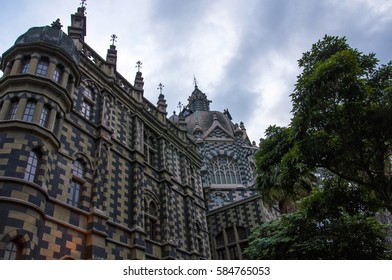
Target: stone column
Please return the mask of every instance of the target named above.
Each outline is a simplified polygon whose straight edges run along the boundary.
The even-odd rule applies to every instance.
[[[21,100],[20,98],[18,105],[16,113],[15,119],[20,120],[22,119],[27,102],[27,99],[26,98],[22,98]]]
[[[52,79],[53,79],[54,72],[57,66],[57,60],[53,58],[50,58],[47,74],[47,78]]]
[[[2,107],[0,111],[0,120],[5,120],[7,112],[8,112],[10,108],[11,102],[8,98],[7,100],[5,100]]]
[[[48,124],[47,128],[51,131],[53,131],[55,124],[56,120],[57,112],[53,107],[50,111],[48,122]]]
[[[54,131],[58,139],[59,138],[60,140],[62,129],[62,127],[64,122],[64,118],[63,114],[60,114],[60,117],[57,119],[58,123],[58,127],[57,125],[56,131]]]
[[[40,60],[40,55],[36,53],[35,53],[31,56],[30,63],[28,71],[29,74],[35,74],[38,66],[39,58]]]
[[[70,72],[69,68],[65,68],[63,72],[61,77],[60,84],[63,88],[67,88],[68,80]]]
[[[18,55],[15,59],[15,60],[12,67],[11,72],[12,75],[19,73],[19,72],[21,68],[23,57],[22,55]]]
[[[37,102],[33,117],[32,122],[35,123],[39,123],[40,119],[43,109],[44,104],[41,102]]]

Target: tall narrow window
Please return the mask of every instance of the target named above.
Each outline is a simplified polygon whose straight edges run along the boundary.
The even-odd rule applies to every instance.
[[[53,74],[53,75],[52,79],[56,82],[58,83],[60,81],[62,70],[61,71],[60,67],[57,66],[54,71]]]
[[[82,104],[82,114],[86,119],[90,119],[91,117],[92,106],[88,103],[85,101],[83,101]]]
[[[4,251],[4,255],[3,259],[6,260],[17,260],[21,258],[22,252],[22,247],[18,241],[19,240],[13,239],[7,244]]]
[[[156,165],[156,161],[157,149],[156,139],[151,135],[149,136],[146,132],[144,135],[144,151],[146,162],[151,165],[154,166]]]
[[[24,179],[28,181],[34,182],[38,165],[38,155],[35,151],[31,151],[28,160],[27,165],[25,171]]]
[[[68,202],[70,205],[78,207],[79,205],[80,198],[81,184],[79,183],[74,180],[70,182],[72,183],[71,184],[70,189],[69,191],[70,195]]]
[[[16,115],[16,113],[18,105],[19,102],[17,101],[13,101],[11,104],[10,110],[9,112],[8,119],[12,120],[15,119]]]
[[[41,126],[46,127],[48,123],[49,109],[47,107],[43,107],[43,109],[40,117],[39,124]]]
[[[157,211],[157,207],[156,203],[152,200],[148,202],[149,201],[145,200],[145,209],[144,213],[145,223],[145,229],[148,234],[150,240],[157,240],[158,238],[157,228],[158,226],[157,222],[158,220],[157,215],[158,215]]]
[[[196,224],[196,248],[198,251],[198,252],[202,254],[203,252],[202,232],[200,223],[198,221]]]
[[[95,98],[94,93],[91,88],[88,87],[84,87],[83,90],[82,110],[81,112],[83,116],[87,119],[91,119],[92,117],[95,102],[94,101]]]
[[[36,72],[37,75],[45,77],[47,75],[48,67],[48,61],[47,61],[43,59],[41,59],[38,64]]]
[[[21,69],[20,73],[21,72],[22,73],[28,73],[30,61],[28,60],[24,60]]]
[[[68,204],[78,207],[80,203],[80,197],[84,181],[84,177],[85,171],[84,165],[78,160],[74,161],[72,172],[73,176],[71,182],[69,191],[69,195]]]
[[[26,121],[31,122],[33,118],[34,113],[36,105],[35,102],[29,101],[26,105],[22,119],[24,121]]]

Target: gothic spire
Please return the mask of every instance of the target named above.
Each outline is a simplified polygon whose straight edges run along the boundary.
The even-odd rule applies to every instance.
[[[198,87],[198,83],[194,75],[194,82],[195,88],[191,95],[188,99],[189,103],[188,102],[187,108],[193,112],[200,111],[210,111],[210,105],[211,101],[207,99],[207,98],[206,94],[201,91]]]

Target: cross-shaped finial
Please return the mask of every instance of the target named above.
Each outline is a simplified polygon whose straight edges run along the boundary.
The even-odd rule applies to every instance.
[[[196,83],[198,83],[194,74],[194,85],[196,89],[198,86],[198,84]]]
[[[181,112],[183,107],[183,104],[180,102],[179,101],[177,108],[179,108],[180,113]]]
[[[81,4],[80,2],[81,8],[86,8],[84,7],[88,4],[86,4],[86,0],[81,0]]]
[[[112,44],[113,46],[115,42],[117,42],[116,38],[117,40],[118,37],[114,34],[112,34],[111,37]]]
[[[135,69],[136,67],[138,70],[139,73],[141,68],[142,68],[141,64],[142,66],[142,63],[139,59],[136,63]]]
[[[158,86],[158,88],[157,88],[160,92],[160,94],[162,94],[163,88],[164,86],[161,82]]]

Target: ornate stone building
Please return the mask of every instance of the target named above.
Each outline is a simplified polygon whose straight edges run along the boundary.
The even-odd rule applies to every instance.
[[[242,249],[247,245],[248,232],[254,225],[273,218],[273,214],[265,208],[253,185],[253,156],[257,149],[249,140],[243,123],[233,124],[229,111],[210,111],[210,102],[196,84],[185,108],[180,114],[167,118],[165,97],[160,93],[156,105],[144,98],[143,77],[139,67],[132,85],[116,70],[117,54],[114,35],[105,59],[101,57],[85,42],[86,30],[85,8],[83,4],[71,18],[68,34],[64,33],[58,19],[51,26],[33,27],[19,37],[13,45],[2,55],[1,68],[4,74],[0,79],[0,259],[242,259]]]
[[[178,116],[174,115],[170,119],[180,127],[186,128],[188,134],[197,144],[203,160],[201,170],[202,182],[208,210],[207,217],[212,259],[244,259],[242,252],[248,246],[248,236],[252,227],[274,218],[277,214],[265,207],[254,185],[254,155],[258,149],[255,143],[250,141],[243,123],[237,124],[233,123],[228,108],[222,112],[210,110],[210,102],[205,94],[199,88],[195,79],[195,86],[194,90],[188,99],[188,103]]]
[[[13,46],[3,53],[1,67],[4,74],[0,81],[0,259],[210,259],[205,203],[200,173],[202,161],[196,144],[188,137],[187,132],[168,121],[164,96],[160,95],[156,106],[143,97],[143,78],[139,67],[133,85],[116,71],[116,48],[113,43],[108,50],[106,59],[99,56],[84,40],[86,33],[85,7],[81,6],[71,18],[68,34],[63,32],[59,21],[54,22],[52,26],[34,27],[18,38]]]

